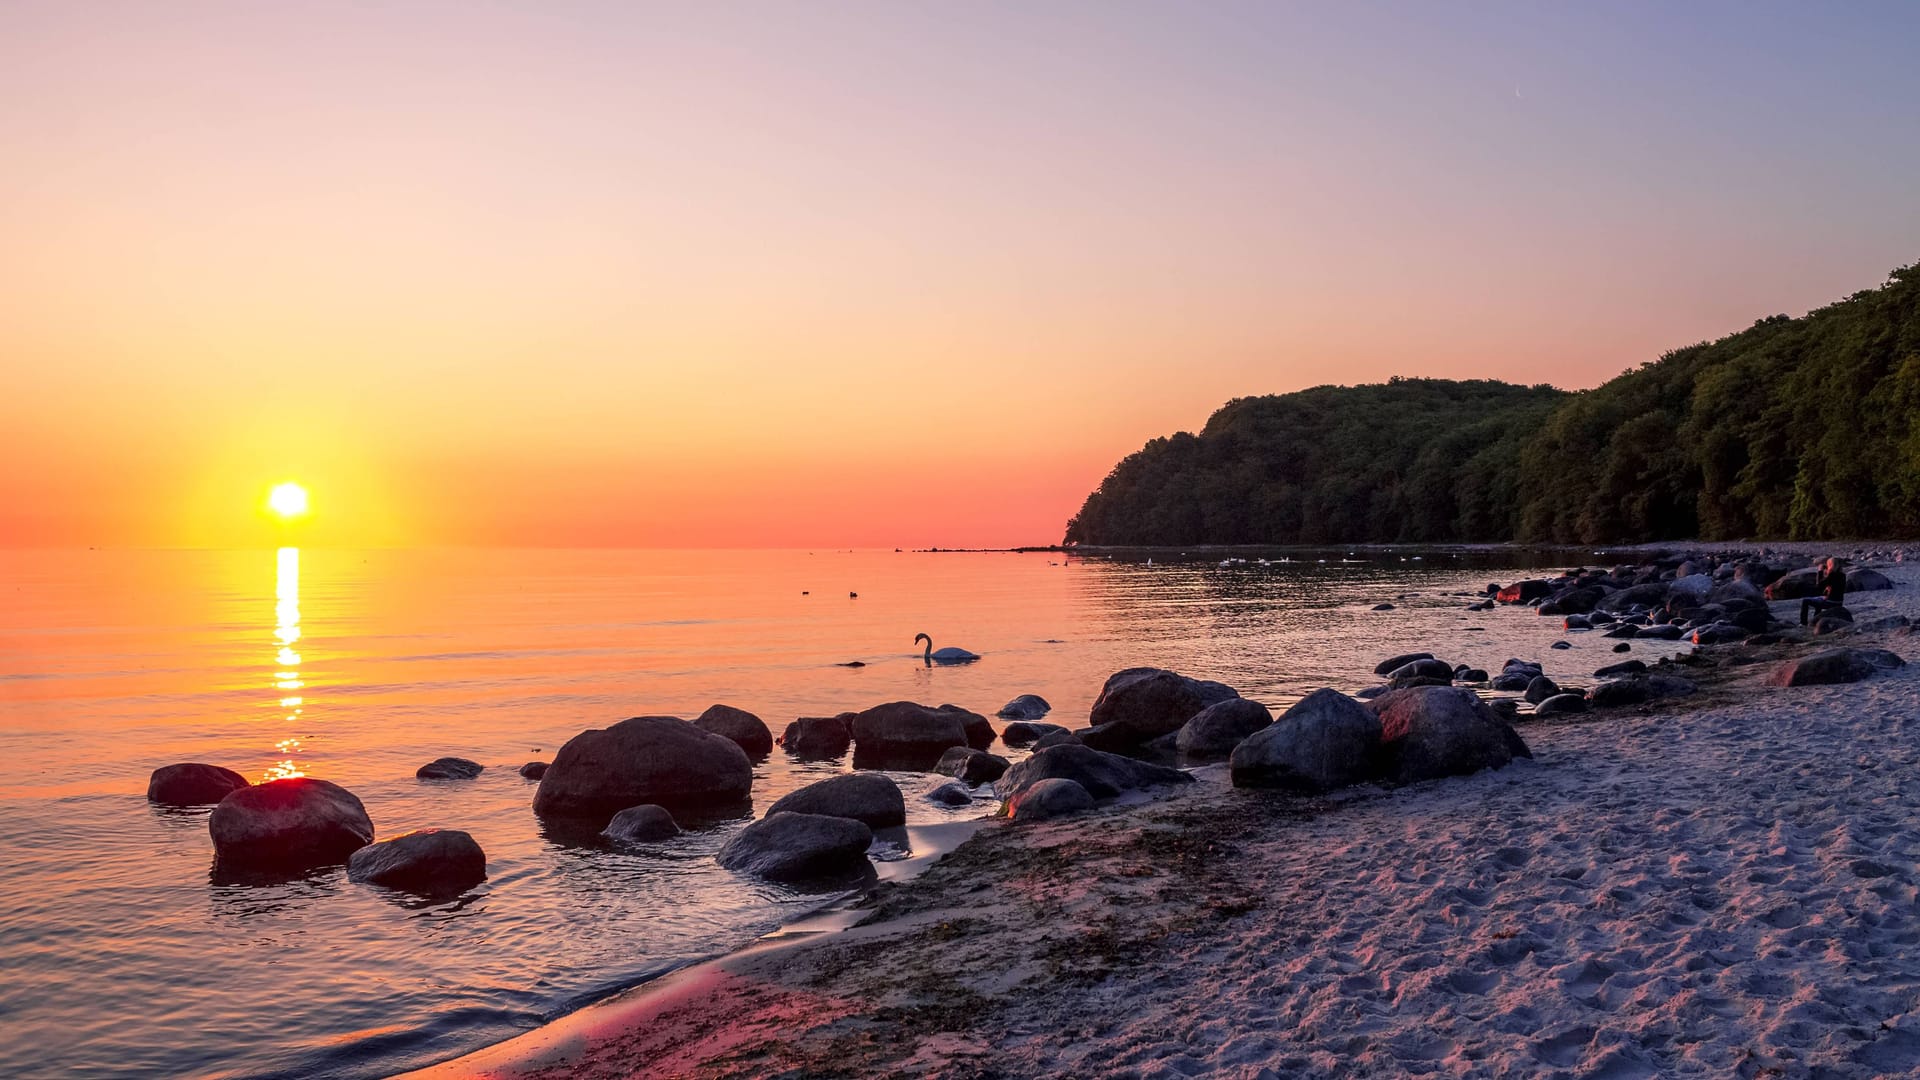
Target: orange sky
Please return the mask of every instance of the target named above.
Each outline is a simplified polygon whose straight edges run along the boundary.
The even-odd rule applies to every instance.
[[[1493,6],[1453,18],[1385,7],[971,5],[942,14],[905,4],[699,8],[576,3],[516,11],[425,2],[392,5],[7,5],[0,28],[0,544],[229,545],[279,542],[257,511],[268,485],[298,478],[315,494],[301,542],[343,544],[951,546],[1049,542],[1114,461],[1152,436],[1196,427],[1226,398],[1412,373],[1590,386],[1663,350],[1868,288],[1920,251],[1920,216],[1904,183],[1917,163],[1906,66],[1857,61],[1899,35],[1836,22],[1811,49],[1790,19],[1662,24],[1659,8],[1608,18]]]

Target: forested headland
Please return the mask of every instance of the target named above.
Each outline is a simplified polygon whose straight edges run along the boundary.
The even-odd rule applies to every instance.
[[[1066,527],[1068,544],[1123,545],[1523,542],[1620,543],[1676,539],[1904,538],[1920,535],[1920,264],[1895,271],[1886,284],[1799,317],[1773,316],[1719,340],[1678,349],[1591,390],[1575,392],[1486,381],[1398,378],[1378,385],[1318,387],[1287,394],[1235,399],[1214,413],[1201,431],[1156,438],[1117,465]]]

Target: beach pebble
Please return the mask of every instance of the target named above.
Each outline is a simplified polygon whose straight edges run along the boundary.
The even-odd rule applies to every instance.
[[[520,767],[519,774],[524,778],[537,781],[544,776],[549,766],[549,762],[539,761],[531,761]]]
[[[1332,689],[1318,689],[1306,696],[1269,725],[1253,734],[1233,749],[1230,764],[1232,784],[1237,787],[1273,788],[1306,793],[1322,793],[1372,778],[1378,772],[1383,729],[1379,718],[1363,704]]]
[[[722,704],[713,704],[692,722],[697,727],[735,742],[751,757],[758,758],[767,756],[773,748],[773,737],[769,728],[760,717],[745,710]]]
[[[484,766],[471,760],[457,757],[442,757],[419,767],[416,771],[416,777],[422,779],[471,779],[477,777],[484,770]]]
[[[669,811],[657,805],[647,804],[626,808],[615,814],[601,834],[610,839],[633,842],[652,842],[670,839],[682,833]]]
[[[835,717],[801,717],[787,725],[778,742],[790,754],[801,759],[819,759],[836,758],[845,754],[851,743],[850,722],[853,714],[845,713]]]
[[[486,856],[469,832],[448,829],[423,829],[364,846],[354,851],[348,861],[348,880],[417,892],[457,891],[487,879]]]
[[[1010,766],[1007,758],[967,747],[954,747],[945,752],[935,766],[934,771],[953,776],[968,784],[987,783],[998,779]]]
[[[1273,723],[1273,717],[1266,705],[1248,699],[1236,697],[1208,706],[1182,726],[1174,737],[1175,748],[1181,753],[1196,757],[1223,757],[1229,755],[1243,740]]]
[[[218,863],[227,866],[266,866],[294,869],[338,863],[374,839],[374,827],[360,800],[344,788],[324,780],[298,776],[234,790],[209,815],[208,824]]]
[[[1042,696],[1031,694],[1022,694],[1011,700],[997,712],[1000,717],[1012,720],[1036,720],[1048,714],[1051,710],[1051,706]]]
[[[237,772],[214,765],[199,763],[177,763],[154,770],[150,777],[147,799],[165,805],[187,806],[217,804],[231,792],[250,786],[249,781]]]
[[[970,805],[974,801],[968,787],[959,782],[955,781],[943,784],[927,793],[925,797],[930,801],[951,807],[958,807]]]
[[[1080,784],[1068,779],[1054,778],[1037,781],[1021,790],[1008,800],[1008,816],[1017,821],[1036,821],[1054,819],[1085,811],[1094,807],[1095,801],[1092,795]]]
[[[1516,757],[1532,757],[1521,737],[1470,690],[1453,687],[1427,687],[1395,691],[1368,704],[1381,721],[1386,776],[1402,784],[1505,766]]]
[[[784,812],[841,817],[859,821],[873,829],[905,825],[905,805],[903,795],[896,781],[878,772],[856,772],[832,777],[807,785],[775,801],[768,811],[768,816]]]
[[[1067,779],[1075,781],[1097,799],[1111,798],[1124,792],[1164,785],[1193,783],[1193,777],[1182,770],[1152,764],[1074,744],[1063,744],[1038,750],[1027,759],[1012,766],[995,788],[1002,799],[1009,799],[1026,787],[1045,779]]]
[[[1089,726],[1097,728],[1111,724],[1117,734],[1125,736],[1137,744],[1174,732],[1209,705],[1238,696],[1237,691],[1220,683],[1189,678],[1169,670],[1153,668],[1134,668],[1121,671],[1109,677],[1089,711]]]
[[[874,838],[870,827],[853,818],[793,812],[776,812],[745,827],[722,847],[715,858],[724,868],[777,881],[792,882],[847,876],[870,869],[866,853]]]
[[[1786,687],[1848,683],[1860,681],[1880,672],[1905,666],[1904,660],[1892,652],[1884,650],[1843,648],[1825,651],[1786,661],[1767,678],[1770,685]]]
[[[609,816],[625,807],[654,803],[672,810],[739,803],[750,796],[753,766],[745,751],[732,741],[676,717],[642,716],[576,735],[560,748],[537,789],[532,809],[542,815],[585,817]]]

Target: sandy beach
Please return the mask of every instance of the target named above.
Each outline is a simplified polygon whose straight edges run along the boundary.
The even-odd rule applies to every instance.
[[[1316,800],[1232,789],[1214,769],[1179,794],[1052,823],[994,821],[912,881],[882,884],[861,903],[865,921],[843,932],[797,935],[685,971],[535,1033],[430,1072],[441,1077],[921,1075],[963,1077],[1718,1076],[1905,1077],[1920,1069],[1920,829],[1920,664],[1847,685],[1787,689],[1764,684],[1781,659],[1817,647],[1790,643],[1702,650],[1693,698],[1521,725],[1536,758],[1494,771],[1389,790],[1366,786]],[[1920,573],[1908,564],[1884,568],[1898,587],[1852,598],[1863,627],[1891,615],[1920,616]],[[1889,626],[1831,642],[1913,652],[1911,635]]]

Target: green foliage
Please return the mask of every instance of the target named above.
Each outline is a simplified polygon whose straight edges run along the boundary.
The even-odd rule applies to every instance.
[[[1154,440],[1118,465],[1067,526],[1068,543],[1113,544],[1440,542],[1507,540],[1607,543],[1671,539],[1894,537],[1920,535],[1920,266],[1897,270],[1886,285],[1794,319],[1777,315],[1717,341],[1679,349],[1590,391],[1573,394],[1488,381],[1395,379],[1384,385],[1315,388],[1290,394],[1234,400],[1215,413],[1201,432]]]

